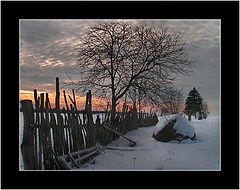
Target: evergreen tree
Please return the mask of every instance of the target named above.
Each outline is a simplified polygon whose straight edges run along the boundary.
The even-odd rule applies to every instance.
[[[203,100],[201,96],[198,91],[197,91],[194,86],[193,90],[190,91],[186,100],[185,107],[185,112],[188,116],[189,118],[187,119],[191,120],[191,115],[194,115],[196,120],[196,117],[198,112],[201,117],[202,113],[202,107],[203,109],[202,100]]]

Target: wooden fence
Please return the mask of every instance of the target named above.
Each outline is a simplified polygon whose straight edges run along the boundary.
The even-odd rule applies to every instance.
[[[31,100],[22,100],[21,103],[24,120],[23,139],[21,146],[24,168],[26,170],[47,170],[58,169],[54,157],[64,155],[78,151],[88,149],[95,146],[97,143],[101,145],[106,145],[119,136],[106,129],[107,128],[117,131],[122,134],[124,134],[139,127],[143,127],[155,125],[158,121],[156,114],[150,113],[138,113],[135,105],[130,107],[124,104],[121,111],[117,113],[113,122],[111,118],[109,105],[101,121],[98,114],[96,121],[93,120],[92,107],[92,95],[90,90],[86,96],[85,110],[78,112],[74,91],[72,89],[72,97],[68,94],[68,100],[64,90],[63,93],[65,103],[65,107],[60,110],[60,102],[59,79],[56,77],[56,86],[55,109],[52,108],[49,100],[48,93],[41,93],[39,97],[36,90],[34,90],[35,109],[33,109],[33,104]],[[70,105],[67,101],[70,100]]]

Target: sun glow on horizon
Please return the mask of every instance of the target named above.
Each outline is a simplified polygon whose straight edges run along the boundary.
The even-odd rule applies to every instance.
[[[102,98],[92,97],[92,106],[93,110],[104,110],[107,104],[107,100],[106,100]],[[20,102],[23,100],[32,100],[32,103],[35,104],[34,95],[34,91],[28,90],[20,90]],[[75,94],[76,104],[77,102],[77,108],[78,110],[85,109],[86,100],[86,96],[82,96],[78,95]],[[41,93],[44,93],[45,98],[46,97],[46,93],[48,93],[48,95],[51,107],[54,108],[55,106],[55,98],[56,94],[55,92],[37,91],[38,96],[40,96]],[[60,108],[66,107],[65,100],[63,94],[63,92],[60,92]],[[73,104],[69,98],[68,96],[70,96],[73,100],[72,94],[65,92],[68,106],[70,107],[70,104]]]
[[[106,110],[109,100],[110,99],[100,98],[92,96],[92,109],[96,111],[105,110]],[[34,91],[28,90],[20,90],[20,102],[23,100],[31,100],[33,104],[35,104],[34,95]],[[78,95],[75,94],[75,98],[77,103],[77,109],[80,110],[85,109],[86,100],[86,96],[82,96]],[[55,98],[56,94],[55,92],[37,91],[38,97],[39,97],[41,93],[44,93],[44,98],[46,97],[46,93],[48,93],[49,100],[50,102],[51,108],[55,108]],[[66,107],[65,100],[63,94],[63,92],[60,92],[60,108]],[[144,112],[145,111],[149,112],[155,106],[147,105],[141,105],[141,106]],[[124,102],[120,100],[116,110],[121,112],[122,111]],[[70,104],[73,104],[69,98],[68,95],[70,95],[73,100],[72,94],[67,92],[64,93],[66,93],[67,103],[70,108]],[[128,102],[127,104],[128,108],[128,109],[132,108],[132,104]],[[138,111],[139,107],[137,104],[137,109]]]
[[[97,111],[101,111],[106,110],[109,100],[102,98],[94,97],[93,95],[92,100],[92,110]],[[20,102],[23,100],[32,100],[32,103],[35,104],[34,95],[34,91],[32,90],[20,90]],[[44,93],[44,98],[46,97],[46,93],[48,93],[51,108],[55,108],[55,99],[56,93],[53,91],[47,92],[43,90],[39,91],[37,91],[38,97],[42,93]],[[77,103],[77,110],[81,110],[85,109],[86,100],[86,96],[82,96],[75,94],[75,98]],[[151,105],[141,105],[142,111],[144,112],[148,112],[151,110],[156,110],[160,111],[162,108],[166,108],[163,106],[161,106],[157,108],[155,106]],[[219,107],[215,105],[210,104],[208,105],[210,113],[218,113],[219,111]],[[66,109],[65,99],[64,101],[63,91],[61,91],[60,94],[60,106],[61,110],[64,106]],[[69,98],[68,96],[70,96],[73,100],[72,93],[66,92],[66,93],[67,102],[70,109],[70,104],[73,104]],[[120,100],[116,110],[120,112],[122,111],[124,102]],[[128,102],[127,101],[128,109],[132,108],[132,104]],[[181,111],[183,111],[186,105],[182,105],[181,107]],[[137,109],[138,111],[139,107],[137,104]]]

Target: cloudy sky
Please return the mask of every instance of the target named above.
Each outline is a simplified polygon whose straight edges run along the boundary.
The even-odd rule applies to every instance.
[[[54,92],[55,88],[55,78],[60,77],[60,87],[63,87],[63,82],[68,80],[67,73],[74,79],[77,79],[78,73],[73,68],[74,60],[72,54],[74,51],[74,45],[78,44],[81,40],[81,36],[86,32],[89,25],[93,25],[101,22],[118,21],[116,20],[20,20],[19,26],[20,28],[19,42],[20,50],[20,98],[23,99],[32,97],[33,88],[41,92]],[[208,103],[211,114],[217,114],[219,109],[220,87],[220,64],[221,24],[220,20],[162,20],[154,19],[152,20],[124,20],[124,22],[130,22],[134,24],[141,24],[150,25],[160,29],[166,27],[181,32],[182,37],[189,43],[188,54],[196,60],[193,72],[190,77],[182,76],[176,83],[177,86],[184,88],[186,98],[188,93],[194,86]]]

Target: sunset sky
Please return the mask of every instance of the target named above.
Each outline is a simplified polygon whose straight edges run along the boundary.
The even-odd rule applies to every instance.
[[[33,89],[37,89],[39,93],[48,92],[50,97],[50,101],[54,104],[55,81],[58,76],[60,80],[60,91],[66,90],[68,94],[71,94],[71,90],[64,86],[64,82],[68,81],[67,73],[72,79],[77,80],[78,76],[78,72],[73,69],[74,60],[72,54],[75,51],[73,46],[81,42],[81,37],[86,31],[88,26],[104,22],[114,22],[119,20],[20,20],[19,24],[20,30],[19,40],[20,52],[20,100],[25,99],[33,99]],[[191,77],[181,77],[175,82],[177,87],[184,87],[185,97],[194,86],[197,89],[209,106],[211,114],[217,114],[219,109],[220,89],[220,71],[221,25],[220,20],[162,20],[155,19],[151,20],[121,20],[122,21],[140,25],[140,24],[153,26],[158,29],[165,27],[181,32],[182,37],[189,43],[188,51],[189,55],[195,58],[196,62]],[[80,107],[83,107],[85,97],[75,94]],[[64,104],[63,99],[61,99],[61,104]],[[95,99],[94,102],[100,101]]]

